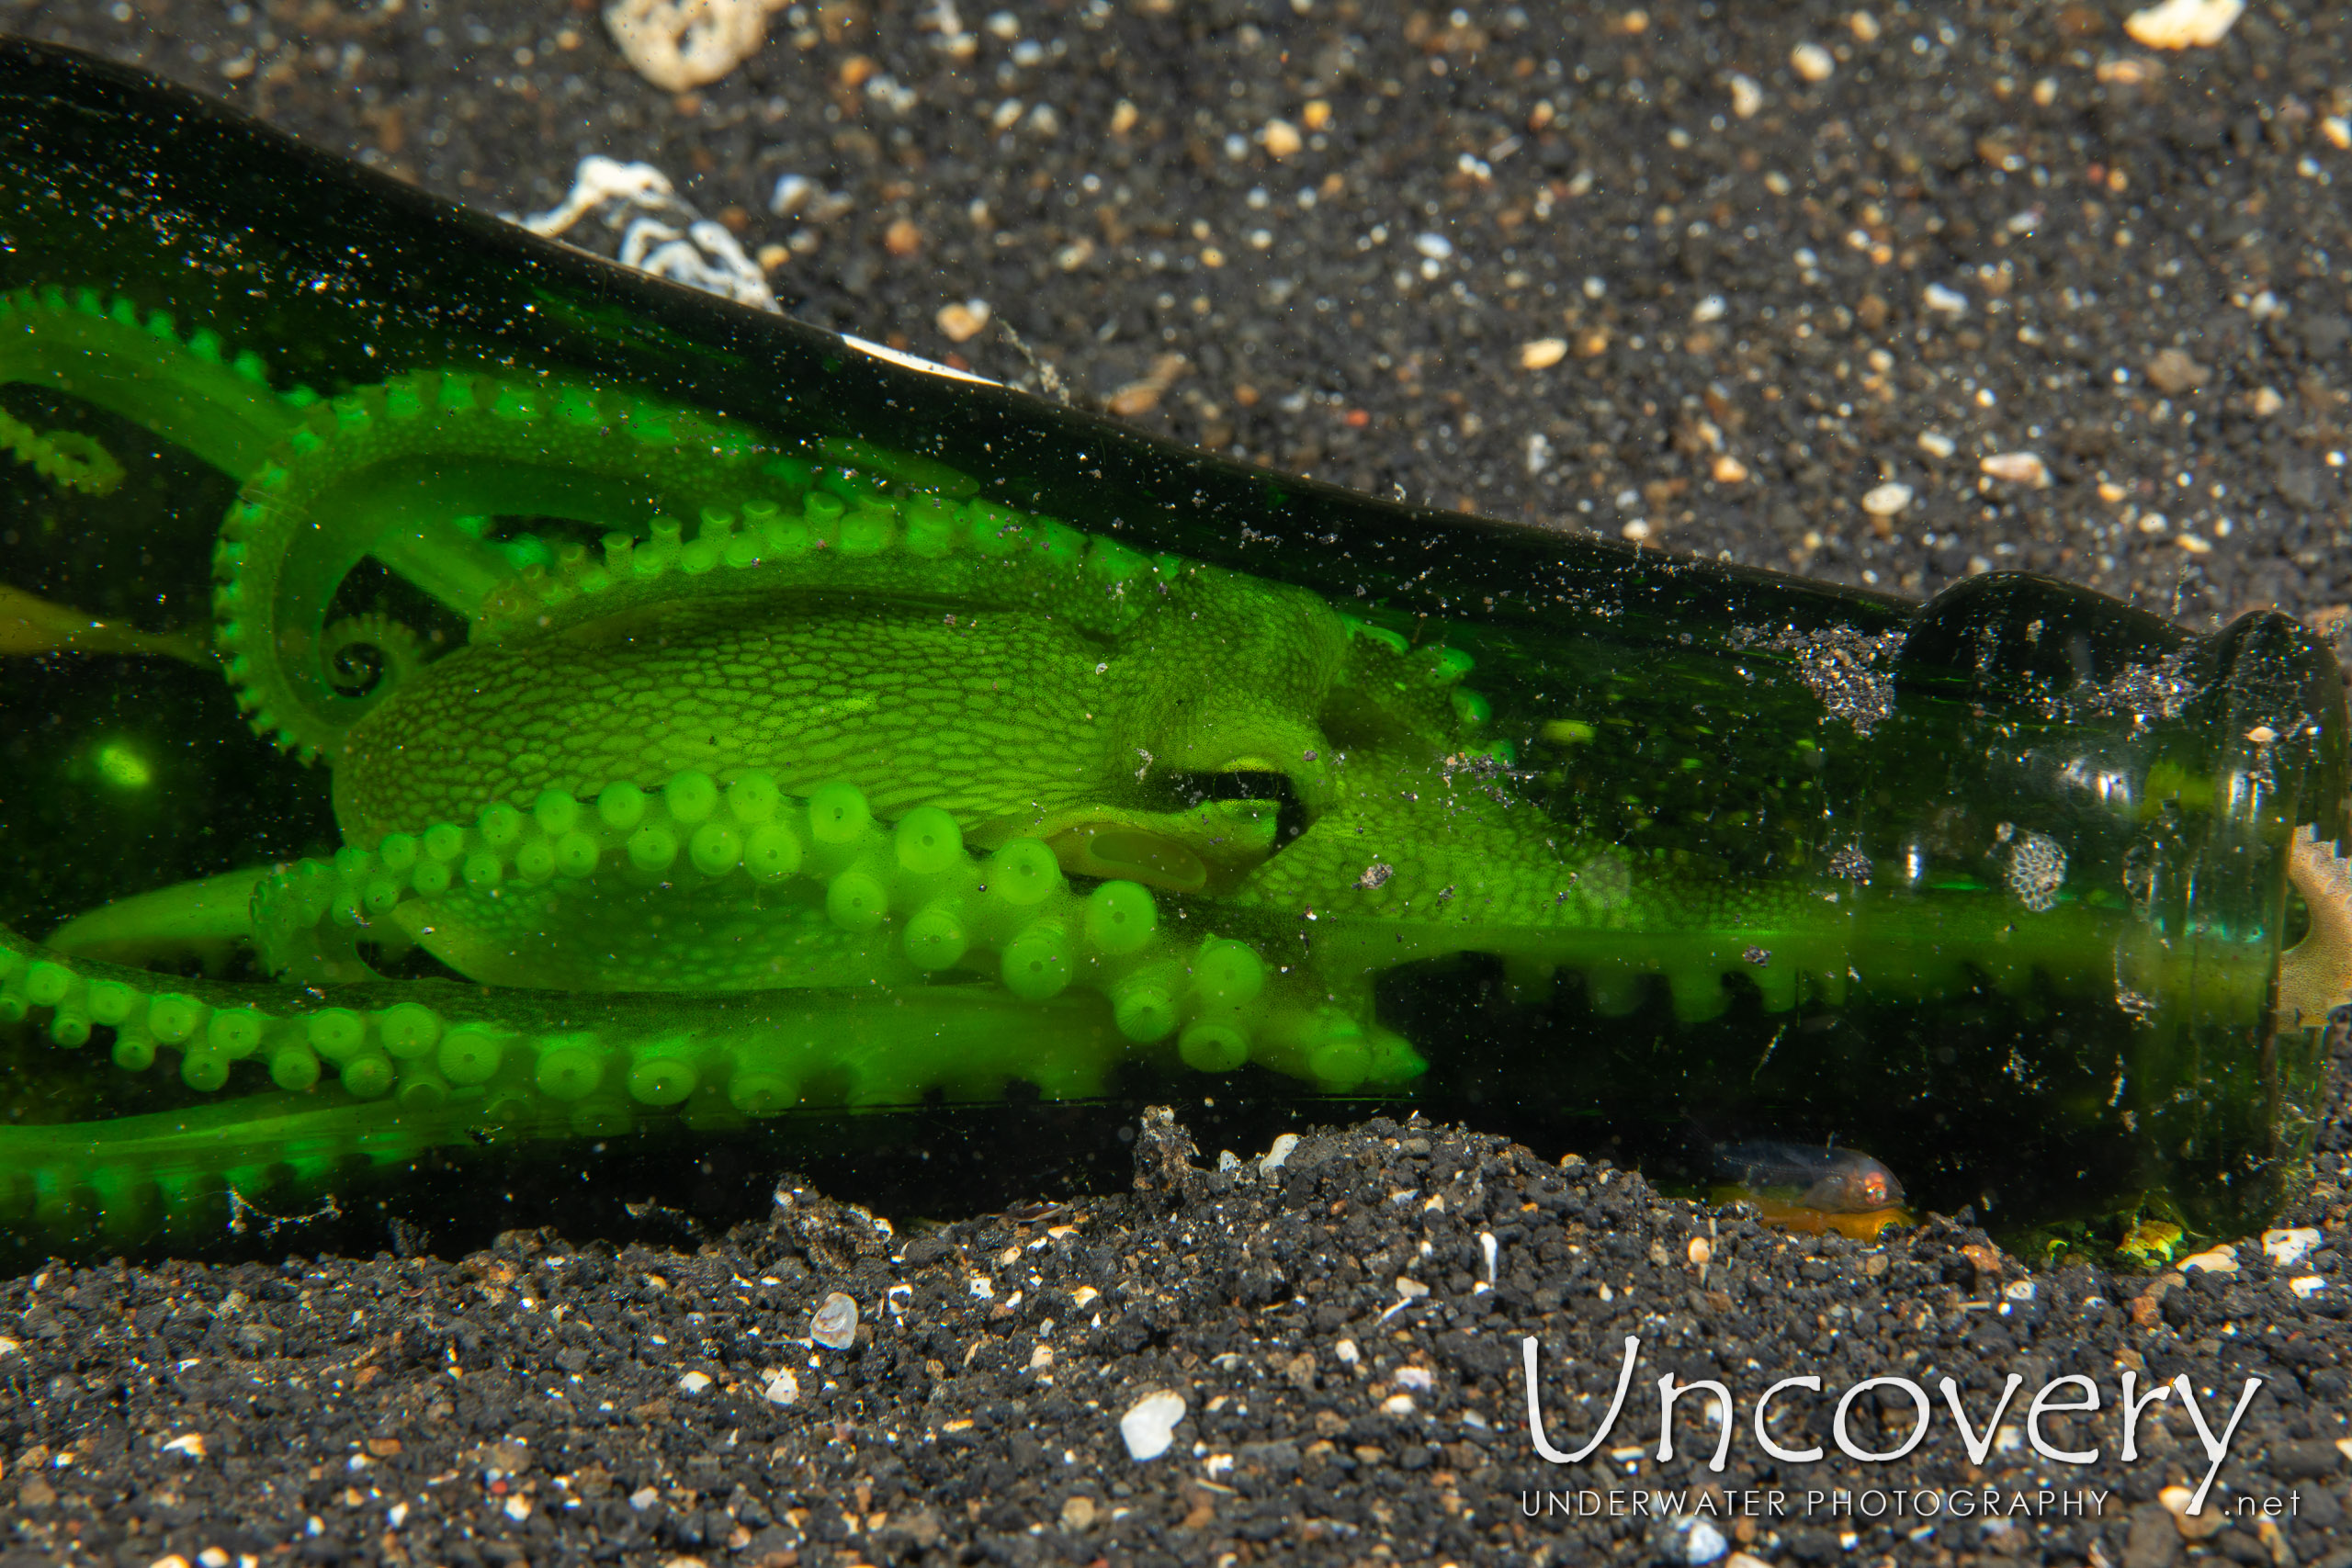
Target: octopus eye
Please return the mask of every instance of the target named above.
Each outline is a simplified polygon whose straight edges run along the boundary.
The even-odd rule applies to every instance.
[[[1214,801],[1267,801],[1277,806],[1274,848],[1280,849],[1299,836],[1307,825],[1305,809],[1289,777],[1279,771],[1255,768],[1238,768],[1229,771],[1172,773],[1166,782],[1182,807],[1193,807]]]

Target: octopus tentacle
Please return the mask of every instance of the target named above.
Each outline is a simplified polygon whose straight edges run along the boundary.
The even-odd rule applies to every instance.
[[[371,614],[343,618],[325,627],[320,636],[320,661],[331,671],[338,691],[356,690],[363,693],[395,686],[413,677],[427,662],[422,640],[412,628],[381,614]],[[353,654],[362,649],[373,653],[367,669]]]
[[[100,497],[112,493],[125,478],[122,466],[94,439],[82,433],[67,431],[44,432],[0,410],[0,442],[19,460],[61,487]]]
[[[743,773],[722,788],[706,773],[684,772],[652,791],[616,783],[585,800],[561,790],[544,791],[527,812],[493,803],[470,824],[445,823],[286,867],[258,884],[253,913],[264,960],[285,979],[301,983],[364,978],[356,942],[379,924],[472,931],[484,950],[451,954],[468,975],[584,990],[743,986],[803,987],[984,975],[1019,1000],[1040,1003],[1072,988],[1100,994],[1121,1037],[1141,1044],[1176,1038],[1181,1057],[1194,1066],[1227,1072],[1250,1060],[1336,1090],[1411,1071],[1410,1055],[1377,1028],[1339,1029],[1298,964],[1269,963],[1256,945],[1224,935],[1193,936],[1161,913],[1167,897],[1125,879],[1073,888],[1045,842],[1020,838],[976,855],[947,812],[922,807],[884,825],[853,786],[831,784],[801,800],[782,794],[765,773]],[[696,934],[628,953],[590,936],[611,930],[621,892],[635,887],[649,922]],[[1279,937],[1260,943],[1282,957]]]
[[[164,976],[47,951],[0,927],[0,1024],[33,1019],[62,1050],[85,1050],[110,1032],[116,1066],[143,1074],[175,1055],[182,1084],[217,1104],[96,1122],[0,1126],[0,1230],[36,1225],[54,1235],[134,1240],[157,1231],[217,1230],[231,1189],[251,1199],[277,1187],[321,1188],[359,1168],[401,1166],[427,1150],[481,1140],[598,1137],[669,1125],[711,1132],[795,1110],[905,1106],[938,1092],[952,1100],[993,1098],[1019,1079],[1057,1099],[1100,1095],[1129,1045],[1097,997],[1078,993],[1034,1002],[977,986],[945,986],[901,994],[836,990],[722,997],[623,996],[582,998],[425,982],[312,990]]]
[[[358,560],[407,538],[424,559],[427,592],[467,615],[513,572],[502,556],[473,540],[428,547],[420,530],[451,529],[454,517],[489,513],[572,517],[609,525],[639,523],[659,512],[738,502],[758,480],[755,463],[773,449],[755,436],[687,412],[610,391],[446,372],[408,375],[316,406],[252,476],[226,518],[215,557],[217,637],[239,700],[256,731],[309,758],[329,751],[390,686],[353,698],[336,690],[321,637],[335,592]]]
[[[778,494],[699,509],[691,539],[676,517],[655,517],[646,538],[620,531],[605,536],[598,550],[576,544],[559,552],[555,571],[527,567],[483,604],[469,635],[478,644],[699,591],[728,592],[749,588],[818,587],[845,591],[918,591],[944,599],[1022,606],[1061,615],[1092,633],[1113,636],[1135,623],[1151,589],[1165,589],[1198,566],[1174,555],[1147,556],[1106,536],[1085,534],[1064,522],[985,501],[884,491],[854,469],[823,469],[786,458],[765,469]]]
[[[296,432],[321,397],[313,388],[273,375],[267,361],[252,348],[232,345],[209,325],[184,329],[173,310],[143,309],[125,296],[52,284],[0,294],[0,383],[47,386],[129,420],[241,481],[266,470],[271,453]],[[375,541],[374,554],[390,570],[466,612],[511,570],[497,551],[472,543],[444,516]],[[0,412],[0,443],[58,484],[103,496],[120,481],[120,464],[92,439],[74,432],[40,432]]]
[[[241,478],[256,467],[318,395],[306,386],[274,384],[265,360],[251,349],[230,345],[208,327],[183,333],[173,311],[143,310],[123,296],[51,284],[0,295],[0,383],[46,385],[112,412],[187,449],[212,467]]]

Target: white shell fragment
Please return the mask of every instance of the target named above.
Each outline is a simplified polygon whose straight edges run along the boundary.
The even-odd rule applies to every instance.
[[[1120,1418],[1120,1434],[1132,1458],[1140,1463],[1164,1455],[1172,1442],[1174,1427],[1184,1418],[1187,1406],[1183,1395],[1170,1391],[1159,1391],[1145,1395]]]
[[[707,1374],[697,1371],[685,1373],[679,1379],[676,1386],[681,1393],[690,1395],[698,1394],[709,1388],[715,1381]]]
[[[1269,1177],[1281,1168],[1298,1145],[1299,1140],[1297,1134],[1285,1133],[1273,1139],[1268,1153],[1260,1160],[1260,1174],[1264,1177]]]
[[[2261,1245],[2267,1258],[2275,1267],[2287,1268],[2300,1262],[2321,1245],[2322,1234],[2316,1227],[2267,1230],[2261,1236]]]
[[[833,1349],[846,1349],[855,1342],[859,1319],[858,1306],[854,1299],[836,1291],[827,1295],[811,1318],[810,1337],[818,1345]]]
[[[667,92],[681,93],[722,78],[761,48],[769,6],[761,0],[614,0],[603,12],[607,28],[630,65],[650,83]]]
[[[2223,1244],[2184,1259],[2177,1266],[2183,1271],[2202,1271],[2223,1275],[2238,1273],[2240,1267],[2233,1246]]]
[[[2218,45],[2244,12],[2244,0],[2163,0],[2159,5],[2133,13],[2124,23],[2127,34],[2145,47],[2175,50]]]
[[[1889,517],[1897,514],[1909,505],[1914,497],[1914,489],[1906,484],[1890,481],[1876,486],[1863,495],[1860,503],[1863,511],[1871,516]]]
[[[798,1380],[789,1369],[778,1369],[767,1378],[763,1388],[763,1397],[769,1403],[779,1405],[789,1405],[797,1399],[799,1393]]]

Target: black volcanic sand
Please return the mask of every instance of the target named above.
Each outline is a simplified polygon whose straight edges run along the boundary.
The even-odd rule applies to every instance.
[[[650,160],[737,235],[794,314],[1118,411],[1181,438],[1367,489],[1925,594],[1971,570],[2024,566],[2086,582],[2201,626],[2268,603],[2341,625],[2352,556],[2345,547],[2352,16],[2259,3],[2216,49],[2161,55],[2130,42],[2116,5],[1874,8],[1867,21],[1823,6],[1400,9],[1320,1],[872,9],[850,0],[784,9],[756,59],[693,96],[665,96],[628,72],[590,8],[413,0],[211,6],[0,3],[0,27],[142,62],[448,196],[514,213],[555,207],[582,155]],[[1164,1125],[1072,1158],[1102,1195],[976,1217],[935,1193],[881,1224],[807,1189],[711,1241],[658,1211],[558,1210],[567,1223],[445,1260],[426,1227],[280,1261],[303,1231],[245,1238],[252,1262],[51,1269],[0,1285],[0,1562],[1930,1562],[2348,1563],[2346,1097],[2341,1060],[2314,1189],[2279,1222],[2321,1233],[2290,1266],[2245,1238],[2233,1272],[2027,1268],[1966,1223],[1935,1218],[1872,1247],[1787,1236],[1735,1210],[1662,1198],[1637,1175],[1475,1133],[1382,1120],[1304,1139],[1274,1173],[1195,1171]],[[2025,1385],[1979,1466],[1942,1406],[1918,1450],[1893,1462],[1774,1461],[1747,1423],[1767,1383],[1811,1372],[1775,1440],[1827,1443],[1835,1394],[1871,1376],[1959,1380],[1975,1422],[2012,1371]],[[2209,1468],[2177,1397],[2150,1413],[2125,1463],[2115,1404],[2123,1373],[2188,1381],[2218,1428],[2246,1377],[2261,1378],[2212,1493],[2236,1517],[2177,1523],[2159,1494]],[[1536,1336],[1555,1443],[1587,1440],[1631,1333],[1644,1357],[1617,1432],[1582,1465],[1541,1462],[1528,1437],[1519,1342]],[[1727,1382],[1741,1421],[1721,1473],[1690,1398],[1673,1461],[1657,1460],[1657,1377]],[[2023,1417],[2034,1390],[2075,1373],[2095,1381],[2100,1412],[2044,1418],[2043,1447],[2099,1450],[2083,1465],[2039,1457]],[[1854,1402],[1845,1432],[1865,1451],[1900,1445],[1909,1396],[1884,1385]],[[1164,1456],[1131,1459],[1119,1417],[1155,1391],[1186,1402]],[[1917,1488],[1998,1494],[2000,1517],[1917,1517]],[[863,1314],[852,1348],[810,1346],[810,1313],[838,1291]],[[1602,1517],[1525,1517],[1532,1489],[1593,1494]],[[2029,452],[2049,482],[1986,474],[1984,457]],[[1680,1494],[1679,1520],[1631,1516],[1634,1491]],[[1882,518],[1861,498],[1886,481],[1915,493]],[[1794,66],[1801,43],[1827,51],[1818,82]]]

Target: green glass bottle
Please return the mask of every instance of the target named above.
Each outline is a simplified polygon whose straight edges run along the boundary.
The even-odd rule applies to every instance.
[[[219,668],[158,662],[96,682],[77,657],[6,660],[0,848],[22,867],[0,929],[0,1228],[40,1246],[108,1247],[206,1229],[236,1194],[337,1181],[475,1140],[714,1139],[781,1115],[1038,1091],[1085,1099],[1148,1068],[1232,1093],[1410,1094],[1532,1130],[1593,1117],[1625,1138],[1832,1137],[1877,1148],[1928,1202],[1997,1201],[2014,1216],[2088,1218],[2165,1207],[2206,1231],[2244,1228],[2273,1210],[2311,1147],[2324,1014],[2346,998],[2343,679],[2324,646],[2275,613],[2199,637],[2087,592],[2022,575],[1977,578],[1924,605],[1497,523],[1437,516],[1227,462],[616,269],[303,148],[211,104],[64,51],[0,40],[0,419],[10,603],[15,652],[175,649],[91,620],[200,604]]]

